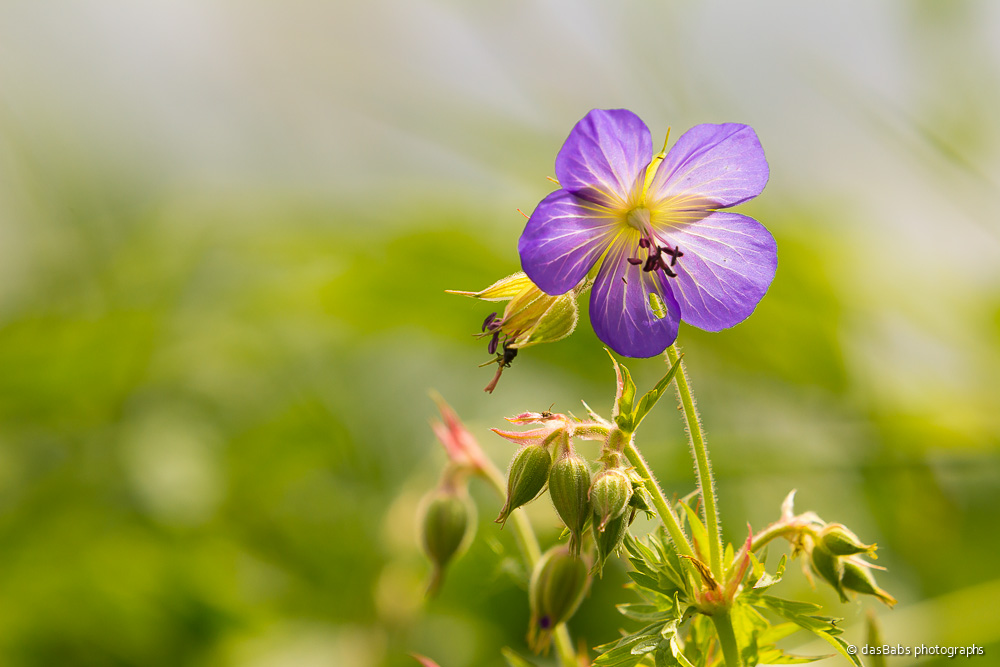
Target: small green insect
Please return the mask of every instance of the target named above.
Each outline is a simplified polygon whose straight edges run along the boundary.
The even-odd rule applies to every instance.
[[[654,316],[658,319],[662,319],[666,317],[667,313],[666,307],[661,297],[655,293],[649,293],[649,304]]]

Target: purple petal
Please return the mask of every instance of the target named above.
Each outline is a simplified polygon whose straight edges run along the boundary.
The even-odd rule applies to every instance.
[[[657,201],[668,200],[667,205],[679,209],[703,208],[727,208],[748,200],[760,194],[768,181],[769,169],[763,150],[754,130],[750,126],[739,124],[702,124],[689,129],[670,150],[657,171],[650,188],[650,199]]]
[[[622,206],[637,183],[644,179],[645,169],[652,157],[652,142],[649,130],[640,118],[629,110],[592,110],[574,127],[556,158],[555,169],[557,178],[562,188],[580,197],[609,206]]]
[[[737,213],[715,212],[696,222],[685,225],[663,226],[656,229],[657,236],[678,247],[683,254],[672,269],[679,275],[671,280],[673,291],[680,305],[682,321],[708,331],[718,331],[738,324],[751,314],[773,280],[777,265],[776,242],[766,228],[754,219]]]
[[[637,246],[637,239],[631,234],[623,234],[615,243],[604,260],[591,293],[590,306],[591,323],[598,337],[616,352],[628,357],[650,357],[659,354],[676,339],[681,311],[662,272],[644,272],[640,266],[630,264],[627,259]],[[659,296],[666,310],[665,317],[658,317],[650,305],[650,292]]]
[[[518,247],[523,270],[536,285],[548,294],[556,295],[565,293],[582,280],[608,246],[614,234],[621,229],[621,222],[617,213],[607,208],[576,197],[564,190],[557,190],[541,201],[532,214],[519,240]]]

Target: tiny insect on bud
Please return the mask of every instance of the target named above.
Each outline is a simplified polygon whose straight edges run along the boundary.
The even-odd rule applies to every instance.
[[[497,519],[497,523],[505,524],[511,512],[534,499],[538,496],[546,484],[552,463],[551,455],[543,445],[529,445],[524,447],[515,454],[508,472],[507,497],[506,502]]]
[[[813,546],[811,554],[811,562],[813,570],[836,590],[843,603],[848,601],[841,584],[841,579],[843,575],[843,564],[841,559],[831,553],[821,545],[819,544]]]
[[[591,511],[588,497],[591,479],[590,467],[584,459],[567,448],[552,466],[549,476],[549,495],[556,511],[562,521],[571,532],[570,545],[571,552],[578,555],[583,531]]]
[[[597,560],[595,567],[598,577],[602,575],[604,565],[607,559],[620,548],[626,536],[632,513],[624,513],[608,521],[603,531],[597,530],[597,526],[600,520],[595,511],[593,519],[595,541],[597,549]]]
[[[845,559],[843,566],[842,586],[846,589],[862,594],[874,596],[890,607],[894,606],[897,602],[895,598],[877,585],[869,567],[860,562],[853,559]]]
[[[588,566],[579,556],[571,554],[566,546],[557,546],[545,553],[534,568],[529,585],[529,599],[531,611],[531,618],[528,637],[529,644],[534,652],[538,653],[547,648],[556,626],[568,620],[577,609],[585,594],[589,583]]]
[[[596,530],[604,531],[609,521],[622,515],[627,508],[632,495],[632,483],[628,476],[623,470],[616,468],[601,471],[595,476],[590,489],[590,500],[594,510]]]
[[[466,493],[443,488],[434,491],[425,498],[422,505],[421,540],[424,552],[431,561],[434,568],[427,592],[429,596],[435,594],[442,583],[445,567],[461,549],[471,534],[470,528],[475,525],[475,509]]]
[[[862,543],[854,533],[841,524],[829,524],[820,532],[820,539],[824,547],[833,554],[839,556],[848,556],[874,552],[877,546],[873,544],[869,545]]]

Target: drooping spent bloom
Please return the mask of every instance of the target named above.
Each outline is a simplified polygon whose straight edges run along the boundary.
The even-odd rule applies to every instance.
[[[572,290],[596,268],[590,303],[591,324],[599,338],[618,353],[636,358],[657,355],[676,340],[680,320],[710,332],[736,325],[750,315],[770,285],[777,267],[776,243],[770,233],[753,218],[724,210],[758,196],[768,181],[769,168],[754,129],[742,124],[701,124],[689,130],[670,149],[653,156],[650,130],[629,110],[591,110],[573,129],[556,158],[555,169],[560,188],[546,197],[534,210],[518,243],[523,271],[546,293],[556,295]]]
[[[497,354],[496,359],[484,364],[496,363],[498,367],[495,376],[485,389],[489,394],[493,392],[504,369],[508,367],[521,349],[542,343],[558,341],[570,335],[575,329],[578,320],[577,295],[586,285],[581,285],[560,295],[550,295],[540,289],[521,271],[500,280],[478,292],[445,290],[450,293],[467,296],[486,301],[509,301],[501,316],[496,312],[490,313],[482,323],[480,337],[489,337],[487,349],[490,354]]]

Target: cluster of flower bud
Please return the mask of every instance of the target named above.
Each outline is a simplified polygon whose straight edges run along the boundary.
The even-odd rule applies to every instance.
[[[556,513],[569,533],[569,552],[575,555],[581,554],[589,526],[597,557],[595,567],[599,574],[606,560],[621,547],[628,528],[637,510],[649,511],[641,481],[634,471],[626,465],[615,437],[617,428],[602,422],[582,422],[565,415],[546,413],[525,413],[509,420],[517,424],[540,423],[542,427],[526,432],[510,432],[494,429],[499,435],[523,445],[511,462],[507,482],[507,500],[496,521],[503,523],[513,510],[533,500],[547,490]],[[573,445],[574,437],[603,440],[604,444],[595,474],[590,463],[577,453]]]
[[[811,569],[836,590],[842,601],[848,601],[847,591],[868,595],[872,595],[890,607],[896,604],[896,599],[876,584],[872,571],[878,567],[862,559],[861,555],[875,556],[876,545],[863,543],[854,533],[841,524],[827,524],[817,535],[804,538],[804,547],[808,554]]]

